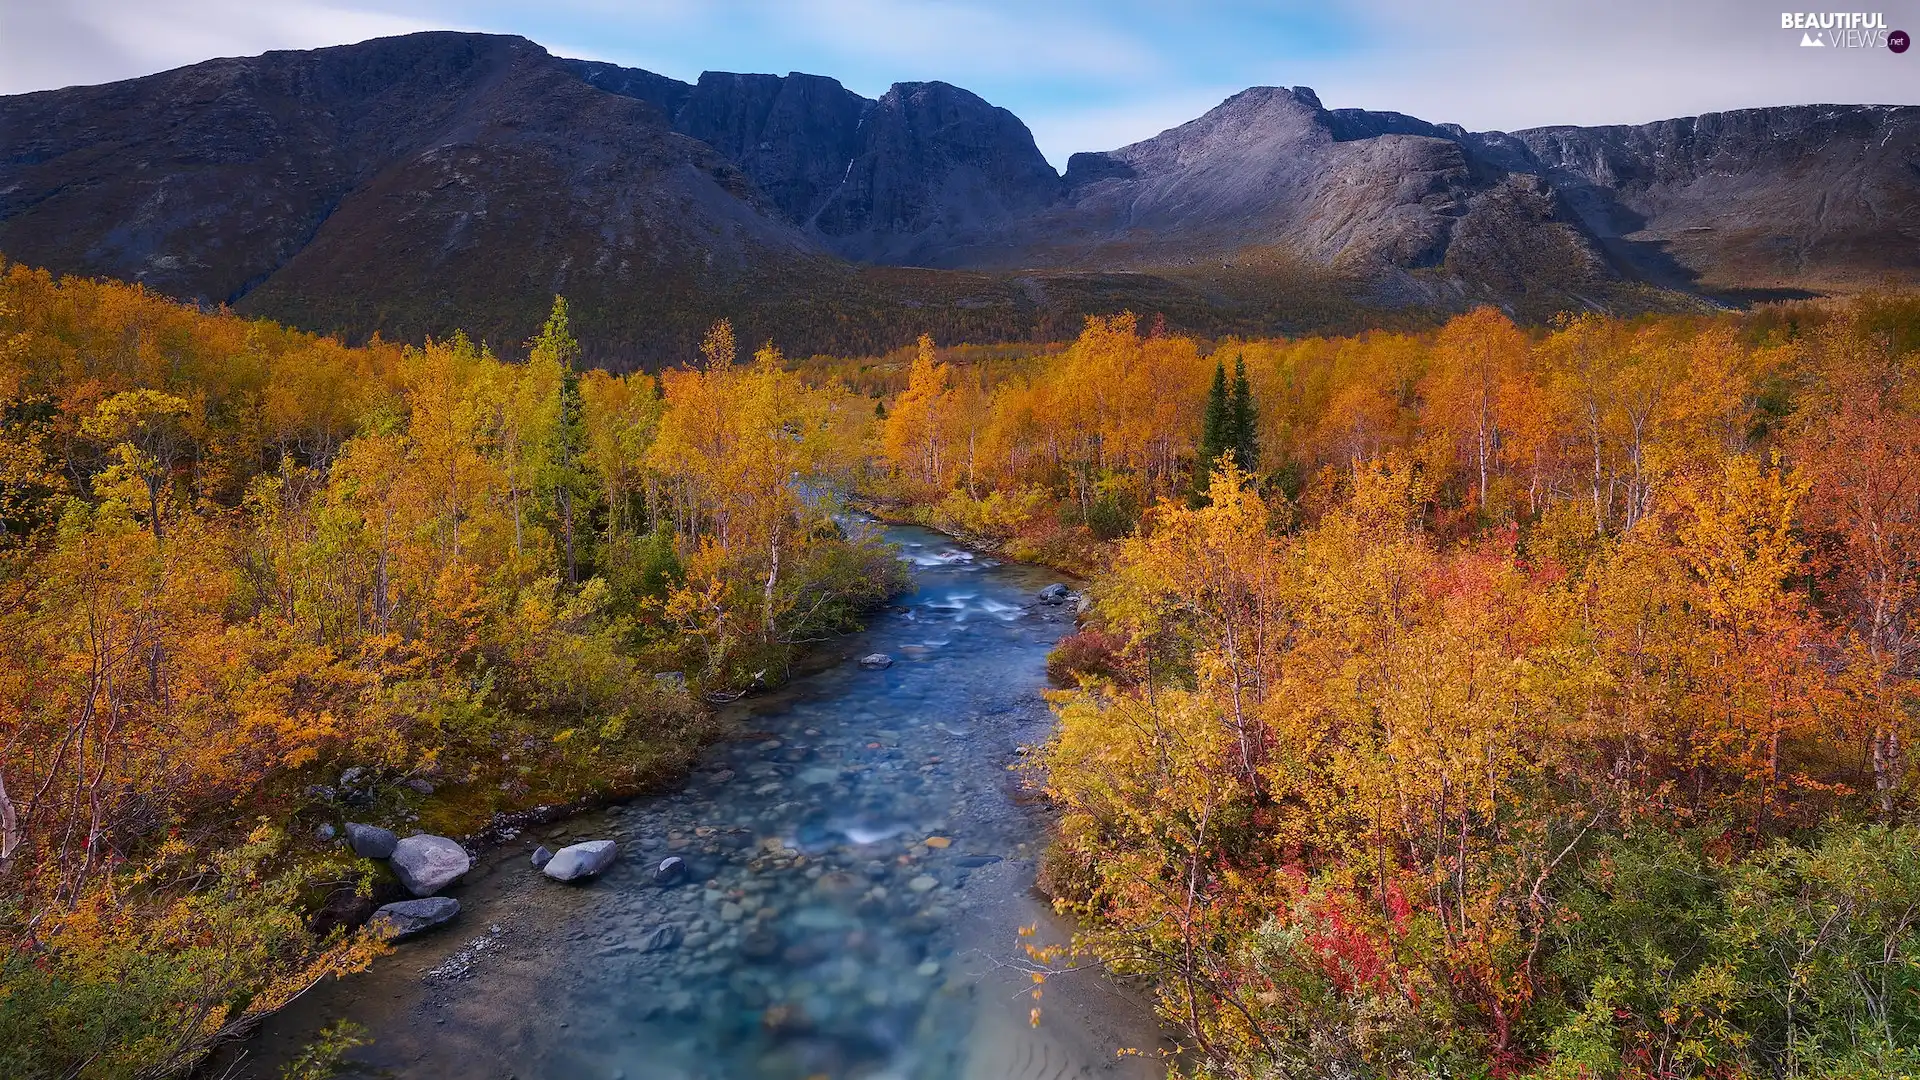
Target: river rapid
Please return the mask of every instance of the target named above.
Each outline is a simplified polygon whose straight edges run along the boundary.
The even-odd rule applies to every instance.
[[[1019,747],[1044,741],[1052,723],[1042,698],[1045,654],[1072,625],[1072,607],[1036,604],[1048,572],[975,555],[930,530],[893,526],[884,533],[914,566],[914,588],[863,632],[830,646],[843,660],[729,709],[742,738],[710,748],[682,789],[536,828],[493,851],[453,890],[464,911],[447,929],[399,944],[369,972],[325,983],[267,1022],[229,1075],[270,1079],[324,1024],[344,1016],[364,1026],[374,1041],[351,1056],[373,1074],[427,1078],[618,1078],[622,1080],[811,1080],[815,1078],[931,1078],[963,1080],[1163,1076],[1161,1034],[1143,1001],[1088,970],[1050,978],[1036,1003],[1023,944],[1064,941],[1070,932],[1032,889],[1046,824],[1045,809],[1022,796]],[[602,878],[580,888],[544,880],[527,862],[534,845],[614,838],[620,859]],[[654,868],[668,856],[681,856],[692,874],[672,888],[655,885]],[[890,669],[864,670],[855,660],[874,651],[894,657]]]

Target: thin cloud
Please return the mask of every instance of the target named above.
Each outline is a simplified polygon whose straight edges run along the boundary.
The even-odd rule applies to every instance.
[[[1017,12],[998,5],[946,2],[903,4],[874,0],[801,0],[778,9],[779,32],[790,40],[858,60],[897,68],[942,69],[997,76],[1015,72],[1053,81],[1064,77],[1153,78],[1163,73],[1161,57],[1122,29],[1077,12],[1050,10],[1035,4]]]
[[[303,0],[278,0],[270,4],[236,0],[66,0],[57,4],[10,5],[0,26],[0,93],[15,93],[127,78],[225,56],[251,55],[273,49],[318,47],[431,28],[435,25],[405,14],[354,9]]]

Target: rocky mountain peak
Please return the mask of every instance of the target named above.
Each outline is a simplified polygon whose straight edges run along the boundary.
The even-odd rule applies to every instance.
[[[705,72],[674,118],[674,130],[707,143],[739,164],[793,223],[809,222],[835,190],[856,150],[860,120],[873,104],[828,77],[798,73],[785,76]]]
[[[619,65],[557,59],[523,37],[429,32],[328,49],[219,60],[127,82],[0,97],[0,252],[57,271],[134,279],[180,297],[235,304],[316,328],[409,335],[458,327],[523,336],[557,291],[642,330],[696,340],[706,318],[802,297],[891,295],[907,281],[966,291],[944,320],[1004,306],[992,326],[1013,326],[1069,288],[1094,310],[1158,309],[1172,281],[1204,280],[1209,312],[1221,281],[1259,281],[1247,295],[1269,296],[1272,268],[1371,302],[1455,306],[1486,299],[1548,313],[1617,294],[1756,295],[1920,277],[1920,106],[1803,106],[1741,110],[1637,125],[1477,133],[1395,112],[1327,108],[1309,87],[1252,86],[1191,121],[1114,151],[1076,154],[1058,176],[1016,115],[946,82],[900,82],[872,101],[821,75],[706,72],[694,84]],[[871,272],[848,262],[999,272],[1000,300],[973,296],[985,278]],[[837,320],[814,327],[822,341],[841,331]]]
[[[842,185],[812,223],[831,248],[860,261],[941,265],[951,250],[1055,200],[1060,192],[1060,179],[1038,149],[1027,126],[1008,110],[994,106],[968,91],[940,81],[895,84],[875,104],[860,125],[859,150],[849,162]]]

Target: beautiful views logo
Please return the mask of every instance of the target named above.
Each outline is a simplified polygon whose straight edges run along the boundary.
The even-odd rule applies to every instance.
[[[1904,53],[1911,42],[1906,31],[1889,30],[1883,13],[1846,12],[1783,12],[1781,16],[1781,29],[1801,32],[1800,47],[1815,48],[1866,49],[1884,47],[1895,53]]]

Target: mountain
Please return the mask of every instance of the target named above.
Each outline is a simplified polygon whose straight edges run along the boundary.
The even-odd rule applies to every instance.
[[[1250,251],[1284,251],[1294,259],[1347,272],[1380,288],[1409,288],[1408,272],[1433,271],[1494,295],[1509,296],[1544,287],[1594,290],[1616,277],[1549,184],[1535,174],[1492,167],[1462,139],[1393,114],[1330,114],[1309,89],[1262,87],[1246,90],[1192,122],[1112,153],[1076,154],[1069,162],[1064,199],[1027,231],[1036,245],[1024,258],[1076,265],[1154,265],[1234,262]]]
[[[207,304],[227,303],[310,326],[419,334],[466,326],[482,333],[528,325],[555,289],[627,296],[647,308],[686,294],[732,290],[750,276],[783,273],[802,279],[841,271],[818,245],[787,223],[740,168],[706,144],[674,133],[653,108],[592,88],[538,47],[518,38],[423,33],[334,49],[217,61],[128,82],[19,96],[0,101],[0,251],[17,260],[66,272],[121,277]]]
[[[877,100],[862,99],[831,78],[795,73],[784,76],[707,72],[693,86],[595,62],[567,61],[592,85],[653,103],[669,115],[675,131],[705,142],[739,164],[791,221],[844,258],[867,263],[946,266],[953,246],[996,233],[1006,224],[1050,205],[1060,195],[1061,181],[1019,118],[961,88],[938,82],[896,84]]]
[[[1843,288],[1920,278],[1920,108],[1908,106],[1819,106],[1742,110],[1633,126],[1545,128],[1476,138],[1479,152],[1493,160],[1510,154],[1549,181],[1588,231],[1626,273],[1657,284],[1684,288],[1702,285],[1732,292],[1755,288]]]
[[[1251,87],[1193,121],[1117,151],[1077,154],[1059,176],[1015,115],[945,82],[903,83],[870,100],[823,76],[705,73],[695,84],[604,63],[560,59],[522,38],[433,32],[320,50],[217,60],[136,80],[0,98],[0,253],[60,272],[125,277],[171,294],[325,330],[412,338],[462,327],[507,349],[533,331],[553,292],[567,293],[599,361],[622,366],[681,356],[710,319],[731,314],[749,342],[774,337],[791,351],[886,349],[925,329],[944,339],[1061,335],[1083,314],[1132,306],[1204,334],[1415,320],[1487,300],[1531,318],[1574,307],[1664,308],[1920,279],[1920,108],[1896,105],[1763,108],[1634,126],[1477,133],[1396,113],[1327,108],[1306,88]]]

